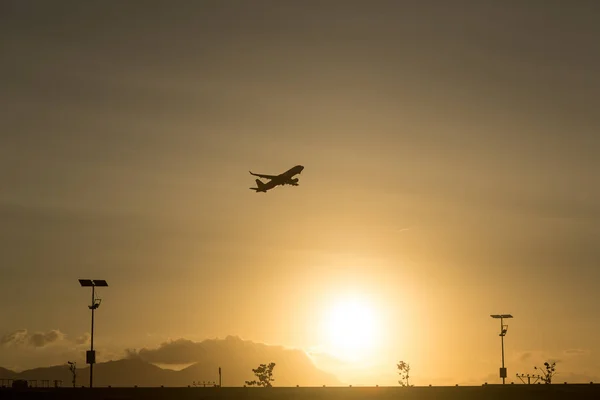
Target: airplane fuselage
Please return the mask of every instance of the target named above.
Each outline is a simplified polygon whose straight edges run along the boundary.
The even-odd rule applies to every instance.
[[[284,184],[297,185],[298,179],[299,178],[293,178],[295,175],[300,174],[304,168],[303,166],[299,165],[296,166],[281,174],[275,180],[278,182],[283,182],[278,184]]]
[[[253,175],[262,178],[269,179],[268,183],[264,183],[256,178],[257,188],[250,188],[258,192],[265,192],[279,185],[283,186],[285,185],[298,186],[298,178],[294,178],[295,175],[303,173],[304,166],[300,165],[296,165],[283,173],[278,175],[274,175],[256,174],[251,172],[249,173]]]

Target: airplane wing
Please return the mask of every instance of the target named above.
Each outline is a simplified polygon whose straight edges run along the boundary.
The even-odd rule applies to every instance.
[[[272,180],[277,178],[280,176],[274,175],[256,174],[249,171],[251,175],[266,179]]]

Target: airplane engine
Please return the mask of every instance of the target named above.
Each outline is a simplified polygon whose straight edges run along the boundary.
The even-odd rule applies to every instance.
[[[294,183],[296,183],[300,180],[297,178],[293,178],[295,179],[291,179],[291,181]]]

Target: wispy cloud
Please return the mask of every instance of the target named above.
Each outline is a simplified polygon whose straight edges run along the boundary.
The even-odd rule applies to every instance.
[[[90,337],[91,337],[90,333],[87,333],[87,332],[82,335],[78,337],[74,340],[75,344],[80,345],[86,344],[90,342]]]
[[[563,352],[565,356],[585,356],[590,354],[590,351],[585,349],[568,349]]]
[[[158,348],[154,349],[143,348],[138,351],[134,349],[126,349],[126,358],[140,358],[151,363],[174,364],[182,364],[196,362],[202,359],[206,352],[202,344],[185,339],[179,339],[168,342],[162,343]]]
[[[36,348],[44,347],[64,339],[64,334],[58,330],[51,330],[47,332],[41,332],[29,333],[27,329],[19,329],[3,336],[0,340],[0,344],[4,346],[30,346]]]
[[[30,344],[34,347],[43,347],[50,344],[54,343],[64,338],[64,334],[57,330],[52,330],[47,332],[43,333],[38,332],[30,335],[28,339]]]
[[[526,361],[532,358],[532,352],[524,352],[519,356],[519,360],[522,362]]]
[[[31,333],[26,329],[18,329],[4,335],[0,339],[0,345],[6,347],[18,347],[41,348],[60,343],[70,346],[75,345],[77,346],[89,344],[90,340],[90,334],[87,332],[73,339],[69,339],[64,333],[57,329],[46,331],[48,332],[35,332]]]
[[[26,343],[28,334],[26,329],[20,329],[4,335],[0,340],[0,344],[4,346],[5,345],[20,345]]]

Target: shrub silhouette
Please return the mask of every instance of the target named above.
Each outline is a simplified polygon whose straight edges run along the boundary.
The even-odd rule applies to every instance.
[[[272,376],[274,368],[276,364],[272,362],[268,364],[260,364],[258,368],[252,370],[256,376],[258,380],[246,381],[246,384],[250,386],[272,387],[271,382],[275,380]]]
[[[545,368],[545,372],[542,368],[534,367],[534,369],[539,370],[542,372],[542,381],[546,384],[551,384],[552,380],[552,378],[556,373],[556,362],[553,362],[551,365],[548,361],[544,363]]]
[[[399,376],[400,374],[400,380],[398,381],[401,385],[402,386],[406,386],[406,387],[410,386],[409,383],[409,379],[410,365],[404,361],[400,361],[397,365]]]

